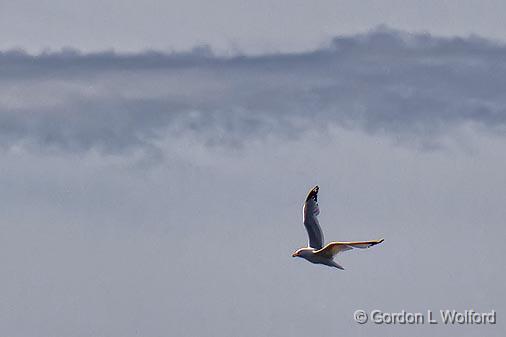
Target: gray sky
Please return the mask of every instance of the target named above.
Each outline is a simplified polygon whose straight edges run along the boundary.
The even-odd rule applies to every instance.
[[[0,58],[0,249],[0,336],[296,336],[321,335],[502,336],[505,290],[504,253],[506,185],[505,130],[506,52],[503,21],[499,21],[500,3],[434,2],[408,7],[406,2],[319,2],[314,7],[305,2],[262,6],[235,2],[224,4],[117,3],[63,2],[0,4],[1,53]],[[347,270],[339,271],[292,258],[291,253],[308,242],[301,219],[304,196],[314,184],[320,184],[320,220],[327,240],[360,240],[384,237],[386,242],[370,250],[348,252],[336,258]],[[444,309],[498,311],[497,326],[413,326],[359,325],[352,320],[355,309],[413,312]],[[44,46],[56,49],[35,55]]]
[[[477,34],[495,39],[506,40],[506,25],[503,14],[506,10],[506,4],[500,0],[424,0],[372,0],[354,1],[332,0],[307,1],[303,0],[260,1],[230,0],[204,1],[200,0],[172,1],[147,0],[142,2],[131,0],[97,0],[81,1],[73,0],[7,1],[0,1],[0,49],[20,47],[35,53],[45,48],[58,49],[65,46],[71,46],[90,51],[113,48],[117,50],[136,51],[148,48],[160,50],[187,50],[199,44],[209,44],[222,53],[238,51],[253,53],[280,51],[299,51],[313,49],[336,35],[364,32],[379,24],[387,24],[395,28],[411,31],[423,31],[445,35],[466,36],[470,34]]]

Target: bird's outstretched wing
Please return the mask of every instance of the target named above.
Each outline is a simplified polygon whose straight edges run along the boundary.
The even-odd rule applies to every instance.
[[[324,240],[322,231],[319,224],[317,217],[319,214],[319,209],[317,201],[317,195],[320,187],[316,186],[308,193],[303,209],[303,219],[304,225],[308,233],[309,239],[309,247],[316,249],[322,249]]]
[[[362,249],[367,248],[382,243],[384,239],[378,240],[363,241],[349,242],[332,242],[328,244],[324,247],[314,252],[315,255],[319,255],[328,258],[332,258],[340,252],[350,250],[354,248],[358,248]]]

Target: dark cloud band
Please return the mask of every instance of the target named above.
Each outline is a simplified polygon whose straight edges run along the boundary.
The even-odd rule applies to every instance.
[[[308,53],[226,57],[214,55],[208,48],[199,48],[187,53],[164,54],[153,52],[134,54],[117,54],[113,52],[86,54],[71,50],[34,56],[18,51],[0,52],[0,142],[4,148],[18,143],[82,151],[96,148],[108,152],[120,152],[137,146],[151,146],[158,138],[168,134],[193,133],[210,142],[237,144],[251,138],[272,134],[282,137],[295,137],[302,131],[316,128],[324,130],[329,124],[363,129],[367,131],[424,138],[437,136],[463,123],[470,122],[503,132],[506,121],[506,46],[477,38],[444,38],[381,29],[367,34],[335,38],[329,46]]]

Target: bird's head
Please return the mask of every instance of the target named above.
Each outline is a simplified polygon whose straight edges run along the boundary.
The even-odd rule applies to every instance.
[[[303,257],[308,253],[306,252],[313,250],[311,249],[305,248],[301,248],[297,250],[292,254],[292,257]]]

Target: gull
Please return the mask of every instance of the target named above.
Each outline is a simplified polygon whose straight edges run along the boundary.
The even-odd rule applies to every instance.
[[[382,243],[384,239],[365,241],[341,242],[331,242],[323,247],[324,240],[322,231],[317,217],[320,212],[317,200],[319,188],[319,186],[315,186],[308,194],[303,207],[303,221],[309,237],[308,247],[301,248],[295,251],[292,255],[294,257],[300,257],[307,260],[312,263],[317,264],[322,264],[343,270],[345,269],[332,259],[339,253],[356,248],[364,249]]]

